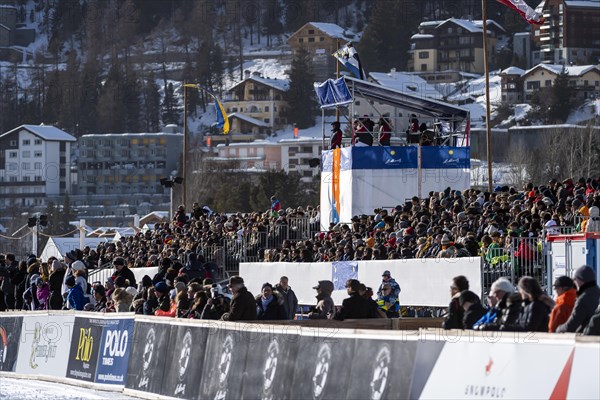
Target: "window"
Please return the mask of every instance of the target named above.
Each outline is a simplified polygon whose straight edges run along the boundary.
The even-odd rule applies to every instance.
[[[462,45],[467,45],[475,43],[473,37],[469,36],[463,36],[459,37],[459,44]]]
[[[321,42],[323,42],[325,40],[324,37],[320,37],[319,40]]]
[[[37,170],[41,170],[42,168],[42,163],[40,162],[35,162],[34,165],[34,169]]]
[[[425,51],[421,51],[423,52],[419,52],[419,59],[428,59],[429,57],[429,52]]]
[[[18,157],[18,153],[15,151],[10,151],[9,154],[9,158],[16,158]]]
[[[22,142],[23,145],[30,145],[31,141],[28,139],[24,139]]]
[[[312,42],[311,43],[315,41],[315,38],[311,38],[313,37],[309,38],[308,37],[308,42]]]
[[[265,112],[269,112],[270,111],[270,107],[269,106],[265,106],[264,110]]]
[[[315,33],[314,29],[309,29],[308,32],[308,34],[314,34]]]
[[[35,139],[34,144],[36,145],[40,145],[42,144],[42,140],[40,139]]]
[[[42,157],[42,152],[40,151],[34,151],[34,157],[38,158],[41,157]]]
[[[299,38],[298,41],[299,43],[303,43],[304,41],[304,39],[303,38]]]
[[[552,85],[552,84],[551,80],[545,80],[545,86],[547,87],[551,87]]]
[[[270,123],[270,119],[268,118],[264,118],[264,122],[266,123]]]
[[[22,153],[22,157],[25,158],[30,158],[31,156],[31,155],[30,151],[23,151]]]
[[[30,177],[28,176],[23,176],[23,182],[30,182]]]
[[[427,64],[421,64],[421,71],[427,71]]]
[[[540,82],[538,81],[530,81],[529,83],[528,81],[526,86],[528,90],[535,90],[540,88]]]
[[[12,147],[16,147],[17,145],[17,141],[15,140],[11,140],[10,142],[10,146]]]
[[[22,169],[25,170],[30,170],[31,164],[26,162],[23,162],[22,165]]]

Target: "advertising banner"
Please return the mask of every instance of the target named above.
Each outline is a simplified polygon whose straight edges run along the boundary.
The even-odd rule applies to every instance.
[[[201,391],[199,399],[242,399],[242,378],[246,370],[246,359],[249,347],[253,347],[259,336],[256,332],[221,329],[217,331],[211,331],[207,341],[206,352],[202,377]],[[242,327],[251,330],[252,325],[246,325]]]
[[[307,336],[300,336],[298,355],[296,362],[296,366],[292,388],[294,389],[292,398],[317,400],[328,399],[346,399],[348,387],[351,383],[352,377],[349,371],[352,365],[354,357],[355,339],[343,338],[318,338]]]
[[[568,388],[567,399],[600,399],[600,384],[598,384],[598,376],[600,376],[600,343],[592,341],[588,342],[577,342],[574,354],[574,358]],[[589,338],[583,337],[578,340],[586,340]]]
[[[350,375],[352,378],[348,384],[347,399],[366,399],[370,400],[393,399],[409,399],[409,389],[417,346],[417,341],[384,340],[366,339],[360,338],[356,340],[354,354]]]
[[[72,332],[75,317],[71,315],[32,315],[23,319],[20,344],[16,372],[21,374],[57,376],[64,378],[66,374],[71,344]]]
[[[252,351],[248,352],[246,363],[247,367],[243,382],[243,399],[282,400],[297,398],[296,393],[293,389],[293,381],[297,366],[298,358],[302,355],[298,354],[300,335],[279,333],[261,335],[251,346]]]
[[[172,325],[171,329],[167,354],[170,354],[163,365],[165,369],[161,393],[166,396],[191,399],[198,397],[200,392],[199,380],[204,373],[204,363],[205,351],[209,332],[208,328],[194,326]]]
[[[103,320],[103,327],[102,336],[100,342],[100,350],[98,354],[98,365],[96,375],[96,383],[124,385],[128,369],[128,365],[134,338],[134,318],[126,318],[124,319],[107,319]]]
[[[76,317],[73,330],[66,377],[76,379],[93,382],[96,375],[96,369],[98,358],[98,354],[105,320],[99,319]]]
[[[486,340],[479,338],[454,342],[446,342],[442,351],[420,396],[421,399],[440,399],[455,398],[470,399],[493,398],[503,399],[530,398],[565,398],[569,376],[562,377],[564,371],[571,370],[573,343],[565,342],[564,345],[539,341],[532,333],[524,333],[512,340],[497,341],[497,337]],[[550,396],[556,392],[557,396]]]
[[[14,372],[15,370],[19,348],[20,337],[23,319],[22,317],[0,317],[0,371],[5,371]]]
[[[173,357],[168,351],[170,329],[170,325],[163,323],[154,323],[137,321],[135,326],[134,339],[127,372],[126,388],[134,390],[156,393],[161,393],[161,388],[167,359]]]

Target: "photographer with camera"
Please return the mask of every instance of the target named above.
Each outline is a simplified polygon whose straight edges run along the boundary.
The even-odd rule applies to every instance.
[[[229,308],[230,299],[226,296],[223,293],[221,286],[217,284],[212,284],[210,291],[210,295],[211,295],[208,299],[200,317],[200,319],[219,320],[225,313],[229,312]]]

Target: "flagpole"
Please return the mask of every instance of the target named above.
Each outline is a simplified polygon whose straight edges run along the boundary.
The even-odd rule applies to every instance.
[[[184,79],[183,85],[184,103],[184,109],[183,132],[183,159],[182,161],[183,165],[182,169],[183,181],[182,186],[183,190],[182,197],[184,207],[187,211],[186,204],[186,194],[188,185],[186,173],[187,165],[187,104],[187,83]]]
[[[492,150],[491,139],[490,108],[490,93],[489,76],[488,53],[487,26],[487,21],[486,0],[482,0],[483,37],[484,62],[485,72],[485,83],[486,105],[486,147],[488,167],[488,191],[492,193]]]
[[[340,62],[339,62],[336,57],[336,79],[339,79],[340,75]],[[336,120],[339,124],[340,118],[339,107],[336,106]],[[336,39],[336,49],[338,49],[339,51],[340,45],[339,39]]]

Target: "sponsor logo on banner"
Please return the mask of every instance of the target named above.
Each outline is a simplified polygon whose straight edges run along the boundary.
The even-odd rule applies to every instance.
[[[185,395],[186,385],[183,381],[184,381],[186,374],[190,361],[192,346],[193,348],[192,334],[189,329],[185,334],[182,343],[182,347],[180,353],[178,365],[178,383],[175,389],[174,395]]]
[[[96,376],[96,372],[100,342],[105,321],[98,318],[84,318],[76,317],[71,343],[69,360],[67,370],[67,377],[87,381],[93,381]]]
[[[383,398],[386,390],[391,360],[391,349],[386,345],[380,349],[376,357],[372,375],[372,380],[370,386],[371,396],[371,400],[379,400]]]
[[[54,359],[57,354],[57,346],[55,343],[60,336],[59,327],[54,324],[47,324],[44,326],[37,321],[34,326],[33,340],[31,347],[30,367],[34,370],[38,368],[40,362],[47,364],[49,360]]]
[[[459,159],[453,158],[447,158],[449,159],[445,159],[443,162],[444,165],[450,165],[457,164],[461,161]]]
[[[275,378],[277,370],[278,363],[278,359],[280,351],[279,344],[275,337],[270,343],[267,350],[267,356],[263,370],[263,389],[262,400],[273,400],[273,390],[275,382]]]
[[[400,164],[402,163],[402,159],[400,158],[396,159],[387,159],[385,162],[386,165]]]
[[[18,354],[22,322],[22,317],[2,317],[0,320],[0,371],[7,371],[14,372]]]
[[[234,344],[232,336],[228,335],[225,339],[223,344],[223,348],[221,354],[217,371],[218,381],[218,389],[215,395],[215,400],[222,400],[226,399],[227,395],[228,387],[228,377],[229,371],[231,367],[231,363],[233,355]]]
[[[506,393],[507,388],[504,386],[499,386],[487,384],[488,383],[484,380],[475,384],[471,383],[467,383],[465,388],[464,395],[467,398],[504,398]],[[489,377],[492,375],[494,363],[493,359],[490,355],[488,362],[481,366],[484,373],[485,377]]]
[[[145,344],[142,358],[143,362],[142,367],[142,376],[138,384],[138,389],[148,388],[150,368],[153,358],[154,354],[154,348],[156,339],[156,335],[155,331],[152,326],[148,331],[146,335],[146,344]]]
[[[109,319],[105,323],[100,346],[96,382],[100,383],[115,384],[124,384],[126,375],[130,351],[130,341],[133,335],[133,319],[119,319],[115,320]]]
[[[332,361],[332,354],[330,345],[324,342],[320,347],[317,354],[317,360],[315,369],[312,380],[313,390],[313,396],[315,400],[321,400],[324,394]]]

